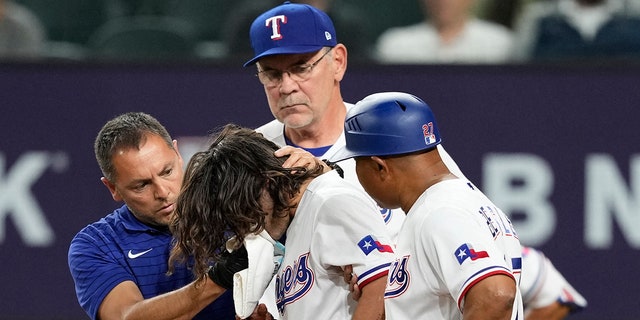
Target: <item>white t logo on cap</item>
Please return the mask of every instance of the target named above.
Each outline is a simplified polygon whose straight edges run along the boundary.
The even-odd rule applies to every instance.
[[[282,23],[286,24],[287,22],[286,16],[282,15],[279,15],[266,19],[265,24],[267,27],[271,26],[272,30],[272,32],[271,39],[276,40],[280,39],[283,37],[280,33],[280,23]]]
[[[326,40],[331,40],[332,38],[332,36],[330,32],[326,31],[325,32],[325,36]]]

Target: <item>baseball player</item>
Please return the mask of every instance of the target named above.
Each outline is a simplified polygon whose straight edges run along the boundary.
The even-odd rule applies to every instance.
[[[396,92],[372,94],[356,104],[347,114],[345,125],[346,146],[334,154],[333,162],[355,157],[357,175],[364,189],[382,206],[390,208],[401,207],[407,216],[399,234],[395,251],[396,259],[390,268],[385,296],[386,319],[523,319],[523,305],[519,287],[521,267],[521,245],[507,216],[470,182],[454,176],[441,159],[437,146],[441,140],[435,118],[428,105],[413,95]]]
[[[207,264],[208,259],[224,246],[230,234],[241,240],[246,235],[266,230],[273,239],[280,239],[286,234],[286,247],[283,259],[275,276],[275,292],[277,311],[283,319],[384,319],[383,299],[389,265],[394,256],[390,238],[373,201],[359,188],[340,177],[337,171],[324,167],[313,170],[301,168],[284,169],[281,164],[287,159],[273,155],[278,146],[253,130],[228,124],[207,150],[194,155],[187,166],[184,185],[177,203],[176,216],[172,228],[177,241],[177,250],[194,255],[196,272]],[[343,281],[343,266],[352,266],[363,294],[357,302],[350,297],[349,285]]]

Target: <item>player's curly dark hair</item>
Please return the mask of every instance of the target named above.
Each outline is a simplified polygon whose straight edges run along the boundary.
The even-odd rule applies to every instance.
[[[170,227],[174,237],[174,244],[170,257],[170,273],[175,262],[185,262],[187,257],[194,257],[194,273],[197,279],[203,279],[210,264],[217,259],[227,240],[234,235],[242,242],[246,234],[259,232],[264,229],[266,213],[261,206],[260,199],[264,190],[274,202],[274,215],[285,216],[298,204],[290,202],[300,191],[300,187],[303,182],[322,173],[322,166],[309,171],[302,167],[282,168],[286,157],[278,158],[273,154],[279,147],[253,130],[232,124],[228,124],[216,135],[208,150],[196,153],[190,160],[187,166],[181,191],[176,204],[175,214]]]

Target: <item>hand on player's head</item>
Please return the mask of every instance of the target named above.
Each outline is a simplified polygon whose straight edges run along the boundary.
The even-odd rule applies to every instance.
[[[361,295],[361,292],[357,284],[357,280],[358,280],[357,276],[353,271],[353,267],[352,265],[348,265],[343,268],[343,276],[344,280],[348,285],[349,283],[349,291],[351,292],[352,298],[356,301],[358,301]]]
[[[303,167],[309,170],[313,170],[319,166],[324,166],[325,168],[326,164],[315,157],[310,153],[303,149],[290,146],[285,146],[273,152],[276,157],[280,157],[289,156],[283,164],[284,169],[285,168]]]

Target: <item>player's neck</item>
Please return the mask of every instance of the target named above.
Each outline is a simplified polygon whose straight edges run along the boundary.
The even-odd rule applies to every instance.
[[[297,211],[300,202],[308,186],[313,180],[315,178],[310,178],[306,180],[300,185],[299,192],[291,199],[290,204],[293,206],[291,210],[290,215],[290,216],[292,220]]]
[[[436,152],[432,151],[425,154],[416,155],[414,159],[404,164],[402,172],[404,174],[403,179],[405,182],[401,188],[405,188],[404,192],[405,196],[402,201],[401,207],[404,212],[408,212],[414,204],[417,199],[428,189],[440,182],[457,178],[453,173],[452,174]]]
[[[432,161],[426,163],[425,167],[422,171],[422,175],[420,175],[424,177],[422,184],[422,189],[426,190],[434,185],[446,180],[456,179],[457,177],[452,173],[451,173],[446,165],[437,154],[432,152]]]

